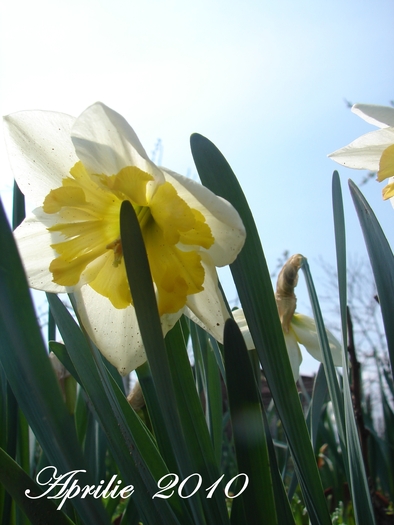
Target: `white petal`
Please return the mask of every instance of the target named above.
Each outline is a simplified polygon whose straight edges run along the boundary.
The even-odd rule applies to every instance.
[[[165,177],[176,189],[180,197],[187,202],[189,206],[201,212],[205,217],[215,239],[214,243],[208,251],[215,265],[219,267],[232,263],[240,251],[244,243],[246,235],[244,226],[238,213],[230,203],[223,199],[217,196],[206,187],[188,178],[175,173],[168,170],[164,170]]]
[[[315,322],[312,318],[301,314],[295,313],[291,322],[291,328],[293,329],[297,339],[315,359],[321,362],[324,360],[320,349]],[[342,366],[342,349],[340,344],[333,334],[328,330],[326,329],[327,336],[333,359],[334,365],[337,366]]]
[[[392,107],[376,105],[366,104],[355,104],[352,108],[352,112],[360,117],[367,122],[380,128],[389,127],[394,127],[394,108]]]
[[[239,327],[245,341],[248,351],[256,348],[249,330],[243,310],[243,309],[239,308],[232,311],[232,314]]]
[[[368,133],[360,137],[348,145],[328,155],[332,159],[340,164],[349,168],[358,169],[363,169],[373,171],[378,171],[380,158],[383,152],[386,148],[394,143],[394,128],[390,127]]]
[[[160,319],[164,336],[171,330],[182,315],[184,312],[182,308],[181,310],[175,313],[162,315]]]
[[[53,217],[43,212],[41,207],[33,211],[33,215],[26,218],[18,228],[14,232],[19,252],[21,256],[28,279],[30,287],[52,293],[63,293],[67,291],[66,288],[58,285],[52,281],[52,275],[49,269],[50,262],[59,255],[50,246],[53,242],[51,234],[46,227],[53,225]]]
[[[294,332],[291,328],[287,334],[283,332],[287,350],[293,374],[295,381],[297,381],[299,376],[299,367],[302,361],[302,355]],[[255,346],[252,338],[242,309],[237,309],[232,311],[233,316],[241,331],[248,349],[249,350],[254,349]]]
[[[89,286],[85,285],[73,292],[77,303],[77,308],[82,324],[89,336],[107,360],[116,367],[121,375],[126,375],[146,361],[146,357],[135,313],[134,307],[130,306],[124,309],[116,309],[107,298],[97,293]]]
[[[88,285],[84,285],[79,289],[75,289],[74,294],[77,304],[77,309],[83,326],[91,339],[108,361],[116,367],[121,375],[126,375],[144,363],[147,359],[138,324],[134,307],[130,306],[124,309],[116,309],[107,298],[97,293]],[[172,328],[182,314],[180,313],[163,316],[161,320],[164,335]]]
[[[22,192],[37,206],[42,205],[44,199],[51,189],[59,187],[63,178],[69,175],[70,168],[78,161],[70,136],[70,131],[75,119],[68,115],[60,113],[41,111],[26,111],[16,113],[5,117],[5,138],[11,166],[14,176]]]
[[[289,358],[293,374],[295,381],[297,381],[299,377],[299,368],[302,361],[302,355],[295,335],[293,331],[290,326],[290,329],[288,333],[283,332]]]
[[[205,272],[204,289],[202,292],[188,296],[184,313],[208,332],[219,342],[223,342],[223,334],[225,322],[230,316],[225,305],[220,291],[218,285],[216,270],[209,255],[202,253],[202,262]]]
[[[161,171],[150,161],[137,136],[134,131],[123,117],[103,104],[96,103],[84,111],[76,121],[71,132],[71,137],[78,156],[90,173],[111,175],[116,174],[126,166],[135,166],[152,175],[158,183],[164,182],[164,177]]]

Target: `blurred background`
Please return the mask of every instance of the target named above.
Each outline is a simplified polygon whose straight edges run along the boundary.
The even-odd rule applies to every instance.
[[[349,107],[356,102],[390,105],[393,98],[394,4],[392,0],[332,0],[328,2],[307,0],[268,2],[264,0],[227,1],[148,0],[144,2],[113,0],[71,0],[67,2],[14,0],[1,5],[1,111],[3,115],[22,110],[35,109],[53,110],[77,116],[93,102],[100,100],[123,115],[135,130],[145,148],[155,162],[197,180],[189,145],[190,134],[197,131],[212,140],[223,153],[236,173],[254,214],[273,281],[285,254],[301,253],[308,258],[318,291],[327,323],[334,331],[339,322],[335,314],[336,296],[330,284],[335,257],[331,199],[331,179],[333,170],[338,168],[343,186],[350,265],[364,270],[355,286],[355,293],[362,289],[373,299],[363,238],[347,187],[348,177],[358,184],[374,210],[390,242],[394,240],[392,206],[381,199],[381,185],[372,179],[363,185],[367,173],[346,170],[327,158],[328,154],[374,128],[351,113]],[[13,179],[1,139],[1,195],[7,210],[11,209]],[[237,305],[236,292],[229,272],[225,270],[219,273],[230,303]],[[311,314],[301,275],[298,292],[300,313]],[[313,373],[319,364],[306,355],[300,372]]]

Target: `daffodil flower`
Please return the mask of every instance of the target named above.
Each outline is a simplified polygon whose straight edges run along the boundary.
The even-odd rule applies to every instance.
[[[277,288],[275,296],[288,354],[293,374],[295,380],[299,379],[299,368],[302,361],[302,356],[299,344],[302,344],[312,357],[321,362],[323,361],[323,356],[320,348],[315,321],[310,317],[295,312],[296,304],[296,298],[294,293],[294,289],[297,284],[298,278],[298,271],[300,267],[302,255],[294,255],[287,262],[282,269],[278,277]],[[240,329],[245,341],[248,350],[254,349],[255,345],[251,336],[243,310],[241,308],[233,311],[232,314]],[[342,366],[342,350],[340,344],[332,333],[326,329],[329,344],[332,354],[334,366]]]
[[[40,111],[21,112],[6,117],[6,139],[12,169],[19,187],[36,208],[14,232],[31,287],[53,293],[73,292],[82,324],[93,341],[108,360],[116,366],[121,374],[126,374],[141,365],[146,359],[125,271],[120,233],[119,214],[122,201],[129,200],[136,211],[145,243],[164,335],[184,313],[192,317],[220,341],[225,321],[229,316],[217,284],[216,267],[232,263],[244,244],[245,232],[240,216],[231,205],[198,183],[155,165],[151,162],[133,130],[124,118],[101,103],[96,103],[83,112],[77,119],[64,114]]]
[[[352,107],[352,111],[369,123],[381,129],[376,130],[363,135],[348,145],[330,154],[329,157],[340,164],[350,168],[368,170],[373,172],[377,172],[377,179],[379,182],[388,179],[388,183],[383,190],[383,199],[390,199],[394,207],[394,108],[385,106],[361,104],[357,104]]]

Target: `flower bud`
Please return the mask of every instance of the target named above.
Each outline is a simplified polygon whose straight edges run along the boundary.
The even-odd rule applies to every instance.
[[[299,254],[291,256],[283,267],[278,276],[275,297],[282,327],[285,333],[289,333],[290,323],[295,311],[297,302],[294,290],[298,282],[298,272],[302,264],[303,256]]]

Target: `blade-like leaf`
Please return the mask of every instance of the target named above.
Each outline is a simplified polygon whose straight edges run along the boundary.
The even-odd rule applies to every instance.
[[[191,138],[192,153],[202,182],[216,194],[230,202],[239,213],[246,229],[247,235],[245,245],[235,261],[230,267],[255,345],[289,443],[298,477],[309,513],[312,524],[331,524],[313,451],[294,381],[274,298],[270,276],[262,249],[256,226],[247,202],[231,168],[220,152],[210,141],[195,133]]]
[[[242,494],[247,523],[265,523],[269,525],[278,524],[272,487],[272,482],[264,426],[259,397],[253,372],[244,340],[236,322],[232,319],[228,319],[225,324],[224,337],[224,351],[228,393],[236,453],[239,472],[246,475],[249,482],[248,487]]]
[[[222,388],[219,369],[217,363],[213,350],[209,342],[208,334],[205,334],[207,339],[207,343],[205,346],[205,359],[207,375],[207,387],[206,410],[206,414],[209,431],[215,453],[217,465],[220,466],[221,459],[221,455],[223,428],[223,411]]]
[[[0,360],[19,405],[52,465],[57,467],[62,473],[84,469],[84,460],[71,419],[64,404],[58,383],[52,368],[42,339],[21,261],[2,205],[0,208]],[[103,507],[99,501],[92,498],[84,500],[75,497],[71,503],[77,508],[80,515],[87,523],[108,524],[108,518]],[[81,472],[78,481],[83,485],[92,484],[89,474]]]
[[[204,480],[204,486],[212,486],[220,476],[217,459],[212,442],[212,437],[209,433],[199,397],[196,390],[182,332],[181,323],[177,324],[166,337],[166,343],[177,399],[177,404],[181,419],[184,434],[186,438],[193,461],[194,471],[200,473]],[[207,502],[203,500],[203,504],[211,506],[210,500],[214,500],[219,509],[224,502],[222,492],[218,488]],[[222,415],[220,411],[219,424],[221,429]],[[224,523],[228,523],[228,518],[223,516],[222,519]],[[213,354],[210,358],[215,362]]]
[[[205,413],[205,417],[212,443],[215,450],[217,464],[220,466],[222,442],[222,401],[220,375],[218,363],[222,365],[221,369],[224,371],[223,363],[220,356],[219,363],[212,347],[210,336],[200,327],[193,322],[189,320],[194,358],[194,370],[196,378],[197,390],[204,399]],[[219,352],[217,345],[215,345],[218,352]]]
[[[337,259],[338,287],[339,291],[340,311],[343,344],[343,348],[347,350],[347,282],[346,271],[347,267],[346,262],[346,238],[345,221],[342,196],[342,192],[338,172],[334,170],[332,184],[333,217],[334,221],[335,240]],[[347,362],[347,356],[344,352],[343,357],[346,365]]]
[[[394,257],[389,244],[376,217],[368,203],[356,185],[350,179],[349,184],[350,190],[363,233],[372,268],[379,298],[391,365],[391,371],[394,379],[394,324],[392,321],[392,314],[394,310]]]
[[[130,202],[123,201],[120,214],[122,247],[130,289],[134,304],[140,330],[160,405],[167,428],[167,432],[171,439],[176,456],[180,475],[185,479],[192,473],[195,473],[193,459],[181,420],[179,402],[173,380],[170,363],[169,352],[164,343],[154,290],[144,243],[138,220]],[[228,517],[224,499],[216,497],[209,501],[199,492],[189,499],[190,505],[195,520],[203,522],[205,516],[209,523],[228,523]]]
[[[321,419],[321,415],[324,403],[326,402],[328,393],[328,389],[326,377],[324,370],[324,366],[322,363],[319,367],[314,384],[311,403],[309,413],[310,414],[311,438],[313,447],[315,448],[316,444],[319,423]]]
[[[23,194],[20,190],[15,180],[14,182],[13,193],[13,207],[12,226],[14,230],[24,220],[25,216],[25,198]]]
[[[0,447],[12,458],[16,458],[17,448],[18,418],[18,405],[11,388],[7,380],[2,366],[0,365],[0,425],[1,430],[0,437]],[[0,483],[0,514],[3,518],[3,522],[7,523],[11,520],[12,504],[12,500],[10,495]]]
[[[180,523],[172,507],[176,503],[175,499],[164,500],[152,499],[153,494],[157,491],[157,480],[168,473],[165,465],[154,444],[150,435],[139,418],[130,407],[124,395],[113,378],[109,375],[97,350],[91,347],[67,309],[56,295],[48,294],[48,300],[57,325],[61,333],[70,358],[103,429],[107,437],[109,446],[120,470],[124,482],[135,486],[138,493],[135,501],[141,516],[148,522],[170,525]]]
[[[327,335],[322,316],[313,280],[307,260],[304,257],[301,268],[304,274],[307,288],[316,325],[319,344],[323,357],[324,368],[331,400],[333,404],[337,427],[342,450],[343,454],[346,455],[346,435],[344,409],[342,394],[340,390]]]
[[[348,462],[347,470],[349,478],[349,485],[351,490],[355,514],[359,522],[373,525],[375,521],[370,494],[358,432],[354,414],[352,396],[350,388],[348,373],[347,357],[343,354],[342,358],[343,368],[343,396],[346,430],[346,453],[343,460]],[[347,304],[346,257],[345,225],[341,186],[338,173],[335,171],[333,175],[332,187],[333,197],[333,206],[336,246],[339,295],[343,343],[343,347],[347,348]]]
[[[171,440],[168,434],[162,411],[160,405],[148,361],[136,369],[137,376],[142,390],[150,421],[158,448],[170,472],[177,472],[178,470],[177,463]]]
[[[56,356],[63,365],[68,371],[76,380],[80,384],[82,384],[77,372],[70,358],[66,348],[64,344],[54,341],[49,341],[49,348]]]
[[[52,501],[44,497],[40,497],[43,493],[42,489],[37,485],[15,461],[0,447],[0,481],[7,489],[13,499],[19,506],[34,525],[48,525],[48,523],[55,523],[59,525],[71,525],[75,524],[62,511],[57,509],[57,505]],[[33,499],[25,494],[35,497]]]

